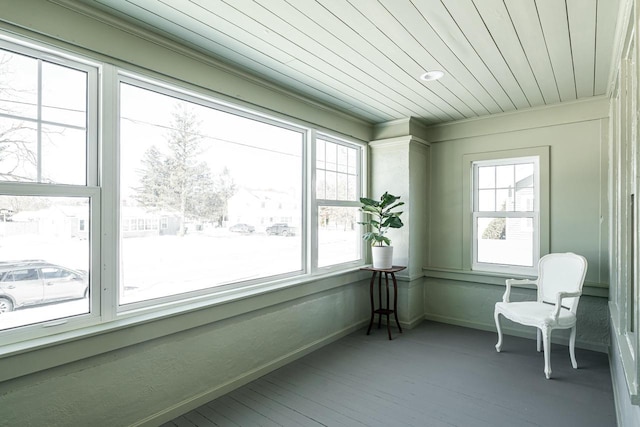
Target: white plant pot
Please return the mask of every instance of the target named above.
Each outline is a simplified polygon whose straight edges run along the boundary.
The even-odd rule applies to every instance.
[[[392,268],[393,252],[393,246],[372,246],[372,254],[373,268],[384,269],[388,269]]]

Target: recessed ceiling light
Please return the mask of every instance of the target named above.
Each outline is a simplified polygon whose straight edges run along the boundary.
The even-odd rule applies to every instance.
[[[439,79],[443,77],[444,76],[444,72],[439,70],[431,70],[433,71],[428,71],[421,75],[420,79],[424,81],[431,81]]]

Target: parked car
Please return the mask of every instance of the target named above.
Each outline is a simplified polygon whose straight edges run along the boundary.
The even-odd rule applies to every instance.
[[[242,223],[239,223],[229,227],[229,231],[235,232],[250,233],[255,231],[255,227],[251,225]]]
[[[75,270],[46,262],[42,260],[26,260],[18,261],[0,262],[0,313],[9,312],[19,307],[44,304],[52,302],[83,298],[88,295],[88,276],[87,272]]]
[[[266,234],[269,235],[292,236],[296,234],[295,228],[290,226],[286,223],[276,223],[266,228]]]

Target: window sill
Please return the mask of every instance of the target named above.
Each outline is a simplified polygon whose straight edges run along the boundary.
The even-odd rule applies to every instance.
[[[264,284],[246,289],[236,289],[166,307],[158,310],[135,313],[131,312],[115,320],[54,335],[0,346],[0,359],[4,367],[0,375],[0,382],[39,371],[133,345],[255,311],[271,306],[305,297],[367,279],[369,275],[359,270],[361,265],[342,270],[313,276],[309,275],[288,280]]]
[[[519,279],[535,279],[535,276],[476,271],[438,268],[428,268],[423,268],[425,278],[433,278],[477,283],[500,286],[505,286],[505,280],[510,278]],[[583,289],[583,295],[608,298],[609,294],[609,284],[585,281]],[[529,288],[534,289],[534,285],[513,285],[517,287]]]

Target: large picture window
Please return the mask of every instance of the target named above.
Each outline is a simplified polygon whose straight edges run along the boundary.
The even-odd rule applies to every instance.
[[[127,304],[210,288],[303,272],[303,158],[306,133],[301,129],[226,110],[209,102],[131,80],[120,82],[120,278],[120,304]]]

